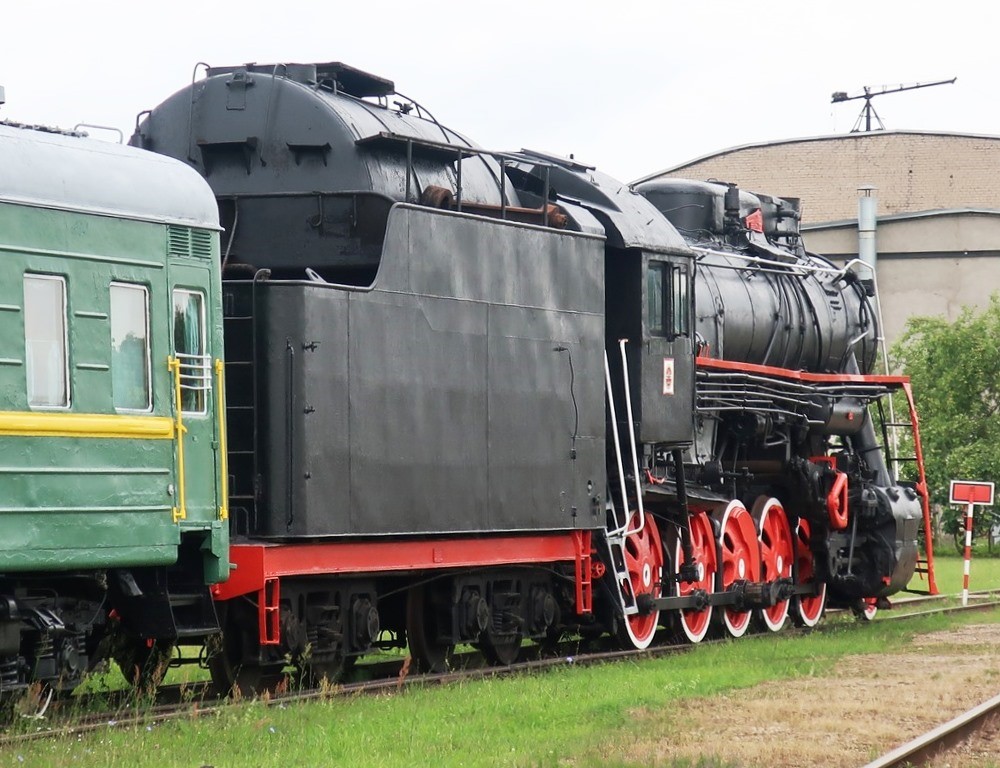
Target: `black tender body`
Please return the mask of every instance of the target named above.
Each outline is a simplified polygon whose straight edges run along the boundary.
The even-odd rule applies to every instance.
[[[456,157],[468,157],[469,141],[429,119],[362,100],[392,94],[391,83],[339,64],[209,69],[209,76],[154,109],[133,142],[187,160],[204,174],[218,196],[224,226],[229,391],[233,512],[237,533],[276,538],[412,533],[516,531],[593,526],[603,503],[604,447],[602,337],[604,323],[603,244],[597,235],[559,233],[527,224],[393,205],[458,183]],[[498,162],[484,155],[461,162],[462,203],[466,206],[518,205],[512,185],[501,185]]]
[[[232,463],[242,508],[258,510],[248,532],[269,537],[552,530],[595,525],[603,508],[604,444],[602,342],[604,304],[601,239],[590,235],[566,235],[541,228],[402,205],[390,212],[379,274],[371,288],[353,288],[306,281],[244,281],[227,284],[226,295],[254,320],[227,320],[230,339],[249,321],[256,326],[256,345],[244,361],[231,343],[229,350],[231,425],[253,405],[249,395],[255,391],[259,465]],[[237,374],[249,364],[256,373],[256,388]],[[249,504],[255,470],[259,485],[257,504]]]

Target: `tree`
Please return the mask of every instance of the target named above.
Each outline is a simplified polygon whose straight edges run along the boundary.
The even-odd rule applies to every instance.
[[[985,309],[978,313],[967,307],[953,324],[937,317],[914,317],[909,320],[903,335],[893,348],[893,363],[911,378],[918,411],[930,502],[944,507],[943,521],[945,532],[954,533],[963,526],[963,511],[948,505],[950,479],[1000,481],[1000,326],[1000,297],[994,295]],[[990,514],[978,514],[974,533],[986,535],[990,526]]]

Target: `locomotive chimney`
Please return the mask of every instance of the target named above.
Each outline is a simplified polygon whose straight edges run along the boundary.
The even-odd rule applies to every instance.
[[[866,185],[858,188],[859,197],[858,202],[858,256],[868,267],[871,273],[871,278],[875,279],[877,263],[876,234],[877,199],[876,193],[877,187]]]

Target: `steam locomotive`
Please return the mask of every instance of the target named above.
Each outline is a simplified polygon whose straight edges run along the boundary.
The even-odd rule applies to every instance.
[[[920,462],[909,484],[896,479],[891,395],[901,391],[919,458],[912,394],[904,377],[874,374],[880,330],[872,282],[805,251],[798,234],[799,203],[714,182],[650,181],[629,187],[578,161],[530,151],[488,152],[437,122],[424,107],[397,94],[391,81],[336,63],[218,66],[141,117],[125,155],[146,164],[163,154],[164,182],[193,167],[209,185],[219,216],[183,217],[183,205],[206,196],[191,179],[163,202],[157,263],[148,260],[149,406],[123,415],[111,394],[79,407],[162,428],[163,468],[134,479],[136,491],[171,499],[148,514],[173,546],[108,562],[33,563],[25,575],[14,575],[14,554],[0,561],[9,612],[2,651],[23,682],[37,665],[24,649],[43,635],[72,639],[89,661],[105,652],[152,680],[176,644],[205,644],[214,681],[223,689],[261,690],[288,673],[334,678],[373,649],[405,646],[423,669],[444,669],[456,644],[473,643],[492,663],[512,663],[526,639],[549,644],[568,633],[615,636],[628,647],[646,648],[664,626],[697,643],[714,628],[738,638],[754,624],[776,632],[790,620],[814,626],[830,603],[868,614],[931,562],[918,551],[918,533],[930,523]],[[110,318],[110,364],[71,371],[112,391],[117,379],[115,316],[98,308],[70,314],[73,343]],[[49,434],[2,433],[66,455],[68,420],[85,418],[74,400],[54,406]],[[22,586],[40,577],[46,585],[33,604],[59,619],[62,629],[29,628]],[[77,474],[113,443],[83,436],[70,449]],[[23,370],[0,367],[20,388],[7,418],[37,418],[33,400],[23,404]],[[62,500],[68,537],[98,489]],[[99,517],[102,542],[146,536]],[[70,617],[67,567],[89,600]],[[100,296],[125,279],[116,257]],[[104,211],[95,196],[88,220]]]

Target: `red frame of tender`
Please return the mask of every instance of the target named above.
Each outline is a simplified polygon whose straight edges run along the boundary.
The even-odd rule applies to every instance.
[[[592,612],[592,530],[574,530],[543,535],[406,539],[345,540],[317,543],[234,543],[230,549],[230,560],[234,567],[227,581],[211,586],[214,600],[223,601],[254,593],[258,601],[259,636],[261,645],[280,644],[280,581],[282,577],[366,574],[536,564],[548,566],[561,562],[574,564],[577,614]]]

